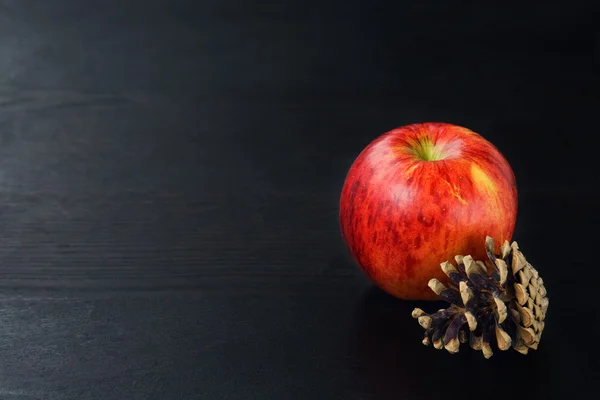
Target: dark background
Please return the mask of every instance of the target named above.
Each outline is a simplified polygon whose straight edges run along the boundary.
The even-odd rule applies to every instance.
[[[599,185],[597,136],[600,101],[600,33],[593,1],[546,2],[348,1],[331,1],[0,0],[0,399],[318,399],[561,398],[586,391],[599,376],[595,354],[599,331],[596,307]],[[498,351],[490,361],[465,347],[455,356],[420,345],[422,330],[409,314],[416,303],[398,301],[373,288],[350,259],[340,236],[337,219],[339,194],[348,168],[360,150],[379,134],[398,126],[421,121],[445,121],[469,127],[493,142],[512,164],[521,191],[515,240],[544,278],[551,301],[541,348],[527,356]],[[416,304],[430,311],[438,305]]]

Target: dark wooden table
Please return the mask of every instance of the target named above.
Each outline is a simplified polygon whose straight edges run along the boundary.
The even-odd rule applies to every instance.
[[[600,39],[591,1],[487,6],[421,2],[233,1],[106,0],[0,0],[0,400],[161,399],[330,399],[560,398],[585,389],[598,375],[598,359],[592,354],[598,337],[597,305],[598,149],[592,142],[598,131]],[[395,126],[422,121],[447,121],[472,128],[496,144],[513,166],[520,189],[520,209],[515,239],[544,277],[552,301],[541,349],[526,357],[513,352],[497,354],[490,360],[466,349],[454,357],[420,345],[421,329],[409,315],[415,303],[398,301],[373,288],[351,260],[340,237],[337,219],[339,193],[347,170],[358,152],[378,135]]]

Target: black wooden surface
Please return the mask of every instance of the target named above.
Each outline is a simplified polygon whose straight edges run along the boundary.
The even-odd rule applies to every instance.
[[[599,373],[593,350],[598,337],[596,259],[599,193],[596,136],[600,86],[600,39],[593,2],[491,4],[442,2],[204,1],[132,0],[128,1],[0,0],[0,399],[308,399],[561,398],[587,389]],[[490,361],[467,349],[454,356],[420,345],[421,329],[409,315],[415,304],[393,299],[373,288],[348,257],[337,226],[338,196],[347,170],[357,153],[379,134],[394,127],[420,121],[447,121],[477,130],[500,148],[514,168],[520,191],[520,207],[515,239],[545,279],[552,303],[540,349],[526,357],[513,353],[496,354]]]

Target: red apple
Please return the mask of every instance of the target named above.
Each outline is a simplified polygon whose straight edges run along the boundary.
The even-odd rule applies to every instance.
[[[443,282],[447,280],[439,265],[444,261],[453,261],[455,255],[472,255],[474,259],[485,259],[485,236],[494,237],[497,248],[506,240],[511,240],[515,225],[517,212],[517,189],[513,172],[509,164],[496,147],[476,133],[463,127],[444,123],[424,123],[409,125],[392,130],[377,138],[364,149],[351,166],[344,184],[340,201],[340,222],[342,234],[351,254],[359,266],[373,282],[385,291],[399,298],[413,300],[433,300],[437,295],[426,285],[431,278],[436,278]]]

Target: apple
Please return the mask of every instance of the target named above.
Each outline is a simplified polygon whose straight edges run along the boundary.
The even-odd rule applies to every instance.
[[[466,128],[452,124],[431,122],[403,126],[383,134],[370,143],[358,156],[350,168],[343,187],[340,200],[340,226],[343,238],[353,258],[365,274],[379,287],[393,296],[408,300],[433,300],[438,298],[427,284],[430,279],[436,278],[443,282],[448,281],[440,267],[441,262],[454,260],[455,255],[472,255],[474,259],[485,259],[485,239],[487,235],[495,239],[497,253],[504,240],[511,240],[516,222],[518,197],[514,174],[508,162],[495,146],[478,134]]]

